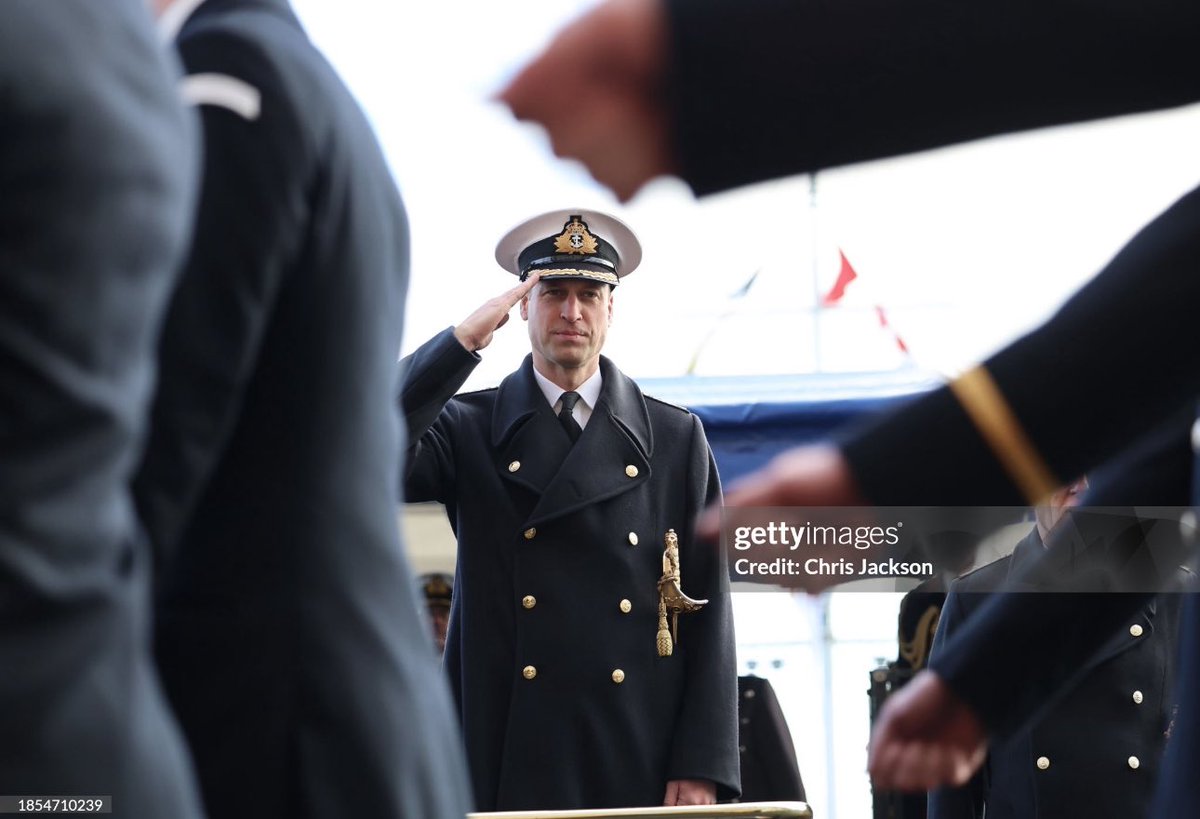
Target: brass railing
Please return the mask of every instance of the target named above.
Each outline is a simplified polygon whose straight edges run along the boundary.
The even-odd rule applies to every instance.
[[[713,805],[701,805],[670,807],[665,806],[605,809],[527,811],[490,812],[468,814],[468,819],[812,819],[813,815],[808,805],[802,802],[756,802]]]

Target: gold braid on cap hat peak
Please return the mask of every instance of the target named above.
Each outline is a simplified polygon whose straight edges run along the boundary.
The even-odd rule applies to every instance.
[[[543,280],[559,278],[581,278],[616,286],[620,280],[615,273],[608,272],[567,268],[549,268],[547,269],[531,269],[524,272],[521,277],[522,282],[531,274],[538,273]]]

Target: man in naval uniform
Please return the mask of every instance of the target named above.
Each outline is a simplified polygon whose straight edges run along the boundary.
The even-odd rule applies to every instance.
[[[721,493],[715,467],[699,418],[678,407],[649,398],[601,352],[613,314],[613,289],[640,262],[640,245],[625,224],[602,213],[566,209],[538,216],[512,230],[497,246],[497,261],[523,282],[425,344],[408,360],[402,398],[413,444],[407,466],[406,497],[444,502],[459,543],[455,592],[445,662],[458,701],[477,804],[483,810],[598,808],[709,803],[738,795],[735,654],[726,565],[718,551],[693,539],[693,516]],[[454,396],[518,301],[533,351],[497,388]],[[675,591],[708,603],[691,613],[659,612],[671,596],[664,559],[664,541],[672,529],[679,543]]]
[[[1147,815],[1154,783],[1175,712],[1172,679],[1181,595],[1166,594],[1146,602],[1076,673],[1077,683],[1050,705],[1039,720],[1025,730],[992,746],[983,769],[962,787],[937,789],[929,795],[929,819],[1030,819],[1073,815],[1130,819]],[[1010,554],[954,581],[944,606],[934,642],[934,657],[944,650],[947,642],[995,591],[1008,588],[1044,551],[1050,533],[1088,485],[1083,479],[1053,494],[1048,503],[1036,507],[1037,524]],[[1180,568],[1181,583],[1190,585],[1191,573]],[[1023,604],[1037,603],[1027,594],[1017,594]]]
[[[163,331],[151,434],[134,489],[158,559],[158,617],[155,651],[167,691],[191,748],[208,812],[219,817],[377,817],[383,819],[462,816],[469,808],[465,760],[455,734],[451,700],[434,658],[394,514],[399,479],[394,465],[404,451],[395,397],[409,250],[405,210],[373,133],[350,93],[308,38],[286,0],[158,0],[161,29],[176,44],[187,72],[181,91],[198,109],[203,131],[203,178],[193,245]]]

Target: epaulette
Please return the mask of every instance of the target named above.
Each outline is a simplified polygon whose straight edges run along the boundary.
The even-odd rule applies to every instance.
[[[477,389],[467,390],[466,393],[456,393],[450,397],[453,399],[472,399],[477,395],[485,395],[488,393],[493,393],[500,388],[498,387],[485,387],[481,389]]]
[[[691,411],[686,407],[649,395],[643,395],[647,400],[655,402],[662,405],[676,409],[687,414],[691,414]]]
[[[453,397],[456,398],[461,398],[479,395],[490,392],[494,392],[498,390],[498,386],[492,386],[494,387],[483,388],[465,392],[456,393]]]
[[[179,91],[184,102],[194,106],[206,105],[222,108],[235,114],[248,121],[255,121],[260,117],[262,106],[262,94],[258,88],[239,78],[219,73],[199,73],[186,76],[179,81]]]
[[[954,591],[956,586],[962,581],[969,581],[986,572],[991,573],[999,571],[1010,563],[1012,559],[1012,553],[1008,553],[994,560],[972,569],[958,576],[951,581],[948,591]],[[962,593],[961,586],[956,590]],[[966,593],[974,593],[969,591]]]

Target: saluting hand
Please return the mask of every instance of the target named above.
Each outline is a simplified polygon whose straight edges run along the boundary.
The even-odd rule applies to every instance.
[[[540,56],[523,69],[499,97],[519,119],[536,121],[546,128],[556,155],[581,160],[597,180],[611,188],[623,202],[652,178],[675,171],[665,100],[666,14],[659,0],[608,0],[561,31]],[[579,89],[586,89],[586,104],[579,103]]]
[[[495,331],[508,322],[511,309],[527,295],[540,278],[540,274],[534,272],[523,282],[486,302],[458,325],[453,333],[467,351],[474,352],[483,349],[491,343]]]

